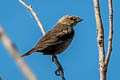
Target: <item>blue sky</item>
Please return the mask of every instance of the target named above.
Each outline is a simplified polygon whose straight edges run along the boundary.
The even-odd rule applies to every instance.
[[[75,30],[75,35],[74,39],[72,43],[67,50],[65,50],[62,54],[58,55],[59,60],[64,69],[66,80],[89,80],[99,80],[99,76],[98,55],[98,51],[96,39],[97,35],[96,34],[96,24],[94,15],[94,11],[93,4],[92,0],[59,0],[61,1],[55,0],[51,0],[53,1],[47,0],[26,0],[26,3],[31,4],[33,8],[37,14],[40,19],[41,22],[44,26],[46,32],[48,32],[51,28],[55,26],[58,19],[65,15],[72,14],[80,17],[84,19],[84,21],[80,23],[74,28]],[[20,55],[24,53],[33,48],[39,39],[42,38],[42,34],[36,22],[30,12],[19,3],[18,0],[1,0],[0,3],[0,23],[3,27],[5,31],[14,43],[19,51]],[[120,63],[117,61],[120,61],[120,44],[119,46],[120,40],[119,36],[120,32],[120,21],[119,23],[120,17],[120,7],[119,5],[120,1],[118,0],[114,0],[113,4],[114,10],[114,30],[113,47],[113,51],[111,57],[111,58],[108,69],[108,77],[107,75],[108,80],[120,80],[120,75],[119,77],[120,71]],[[38,80],[61,80],[61,78],[56,76],[55,76],[54,72],[56,68],[55,64],[51,61],[51,56],[45,56],[40,53],[34,53],[34,54],[24,58],[24,59],[31,69],[35,74],[38,78]],[[1,62],[0,69],[0,75],[3,79],[4,80],[27,80],[21,72],[9,53],[4,47],[2,43],[0,41],[0,64]],[[105,52],[107,52],[107,42],[109,30],[108,17],[108,2],[107,0],[105,1],[100,1],[101,11],[102,15],[105,34]]]

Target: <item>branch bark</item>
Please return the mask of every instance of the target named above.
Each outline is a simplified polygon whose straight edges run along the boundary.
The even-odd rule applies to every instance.
[[[113,11],[112,4],[112,0],[108,0],[109,2],[108,1],[109,5],[109,36],[108,41],[109,39],[108,43],[108,47],[107,54],[105,61],[106,67],[107,67],[109,62],[112,51],[112,46],[113,32]]]
[[[57,56],[53,55],[52,57],[52,61],[55,63],[58,68],[55,72],[55,73],[57,76],[61,76],[62,80],[65,80],[64,73],[63,69],[60,63],[57,58]]]
[[[0,39],[6,48],[10,53],[12,55],[13,59],[15,59],[16,62],[19,67],[24,74],[28,80],[37,80],[36,76],[30,71],[30,69],[20,56],[17,50],[14,45],[8,37],[4,32],[1,26],[0,27]]]
[[[32,6],[27,5],[26,3],[21,0],[18,1],[31,12],[35,19],[38,24],[39,28],[40,26],[41,31],[43,34],[44,36],[46,34],[44,28],[39,19],[37,15],[33,9],[32,10]]]
[[[104,61],[105,57],[104,43],[104,31],[101,17],[100,13],[99,0],[93,0],[95,13],[96,20],[97,28],[97,41],[99,52],[99,66],[100,76],[100,80],[106,80],[106,74]]]
[[[108,44],[107,56],[105,58],[104,44],[104,31],[101,17],[100,13],[99,0],[93,0],[94,4],[95,14],[97,26],[97,40],[99,52],[99,64],[100,76],[100,80],[106,80],[107,71],[108,65],[110,58],[112,50],[112,45],[113,31],[113,11],[112,4],[112,0],[108,0],[109,6],[109,36],[108,41],[109,39]]]

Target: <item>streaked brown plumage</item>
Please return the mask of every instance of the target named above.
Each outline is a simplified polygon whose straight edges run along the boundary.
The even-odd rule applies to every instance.
[[[77,23],[82,21],[82,19],[78,18],[80,17],[69,15],[65,16],[63,16],[58,22],[56,26],[52,29],[39,41],[35,47],[26,53],[22,55],[22,57],[27,56],[35,52],[41,52],[45,55],[56,55],[64,51],[69,45],[73,39],[74,35],[74,31],[73,28]]]

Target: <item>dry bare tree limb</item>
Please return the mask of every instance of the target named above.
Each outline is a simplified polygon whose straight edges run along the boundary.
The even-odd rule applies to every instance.
[[[54,61],[54,62],[58,68],[55,72],[55,73],[57,76],[61,76],[62,80],[65,80],[64,73],[63,69],[57,58],[57,56],[53,55],[52,57],[52,61]]]
[[[99,51],[99,66],[100,76],[100,80],[106,80],[106,72],[105,69],[106,71],[105,66],[104,60],[105,62],[105,56],[104,43],[104,31],[101,17],[100,13],[99,0],[93,0],[95,13],[96,20],[97,28],[97,43]]]
[[[112,50],[112,46],[113,32],[113,13],[112,0],[108,0],[109,2],[108,1],[109,5],[109,36],[108,41],[109,39],[108,44],[108,46],[107,55],[105,59],[105,64],[107,68],[110,58],[110,57]]]
[[[40,27],[41,31],[43,34],[44,36],[46,34],[44,28],[39,19],[37,15],[33,9],[32,10],[32,6],[27,5],[26,3],[21,0],[19,0],[20,3],[30,11],[31,11],[32,14],[37,22],[39,27]]]
[[[36,76],[30,71],[30,69],[20,56],[18,53],[17,49],[15,48],[12,42],[4,32],[1,26],[0,27],[0,39],[6,48],[11,54],[11,55],[15,60],[17,64],[28,80],[37,80]]]
[[[46,34],[44,30],[44,28],[42,24],[41,25],[40,21],[35,12],[32,8],[32,7],[27,5],[26,3],[21,0],[18,1],[24,6],[30,11],[31,11],[31,12],[33,15],[38,24],[39,25],[41,30],[43,34],[43,36]],[[57,73],[58,75],[60,72],[60,75],[62,79],[63,80],[65,80],[64,75],[63,69],[57,58],[57,56],[52,56],[52,58],[54,62],[58,68],[55,72],[55,73],[58,77]],[[58,72],[59,72],[59,73],[58,73]]]

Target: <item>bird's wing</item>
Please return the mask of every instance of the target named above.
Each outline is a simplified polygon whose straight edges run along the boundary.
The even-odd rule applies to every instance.
[[[49,35],[51,34],[45,36],[40,40],[36,46],[37,47],[41,48],[41,49],[45,48],[56,45],[64,42],[63,41],[63,40],[58,39],[63,36],[65,35],[63,35],[65,33],[61,33],[63,34],[61,35],[59,37],[58,33],[57,36],[55,33],[53,34]]]
[[[57,45],[63,43],[64,43],[64,41],[70,37],[74,37],[69,33],[71,32],[68,32],[68,31],[63,25],[61,26],[60,25],[55,27],[50,31],[40,40],[36,46],[38,48],[43,49],[48,47]],[[72,34],[74,34],[74,32],[72,29]],[[61,29],[61,27],[64,27],[64,28]]]

